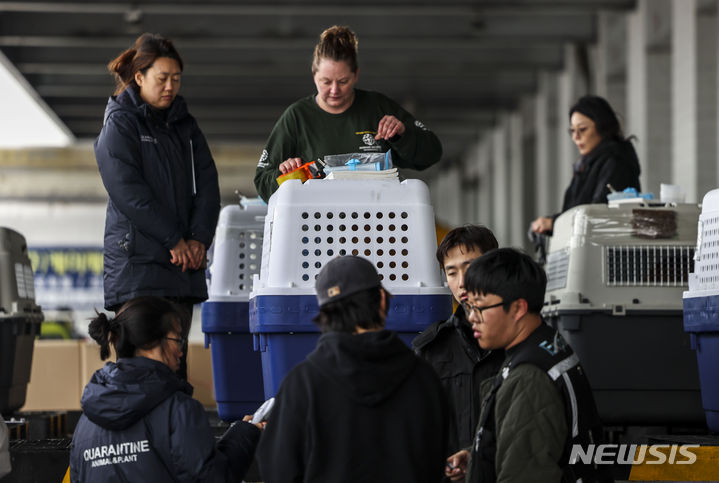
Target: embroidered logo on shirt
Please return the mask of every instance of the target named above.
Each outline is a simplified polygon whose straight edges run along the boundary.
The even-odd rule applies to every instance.
[[[418,120],[415,120],[414,122],[415,126],[425,131],[428,131],[428,129],[423,123]]]
[[[151,136],[145,135],[140,135],[140,141],[143,142],[147,142],[151,143],[156,144],[158,143],[157,139]]]
[[[362,139],[365,144],[369,146],[376,144],[376,142],[374,138],[375,137],[368,133],[363,135]]]
[[[269,166],[269,164],[267,161],[269,155],[267,150],[263,150],[263,151],[257,165],[258,168],[264,168]]]
[[[382,147],[375,139],[376,131],[359,131],[354,133],[357,135],[362,135],[361,141],[365,144],[358,146],[358,152],[381,152]]]

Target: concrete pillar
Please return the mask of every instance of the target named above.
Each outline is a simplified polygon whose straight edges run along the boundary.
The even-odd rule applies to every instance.
[[[650,165],[647,155],[648,122],[647,117],[648,104],[646,91],[647,87],[646,25],[646,13],[640,4],[636,11],[628,15],[627,42],[628,59],[627,72],[627,107],[625,133],[635,135],[638,139],[635,146],[641,167],[641,175],[640,180],[644,192],[653,190],[649,186],[647,173]]]
[[[492,130],[486,130],[480,138],[478,145],[478,165],[480,174],[477,185],[478,217],[476,222],[485,225],[492,230],[494,230],[493,203],[493,190],[492,176],[493,166],[491,161],[493,149],[492,136]]]
[[[432,201],[435,212],[435,217],[442,223],[449,226],[455,226],[461,222],[461,197],[459,188],[462,177],[460,167],[456,165],[445,171],[437,178],[433,187],[430,191],[432,194]]]
[[[528,220],[524,208],[524,199],[526,195],[525,183],[529,181],[524,172],[523,157],[523,124],[521,111],[517,110],[508,115],[508,129],[509,135],[508,146],[509,175],[507,180],[506,189],[508,196],[509,211],[508,218],[509,223],[508,240],[511,246],[522,246]]]
[[[696,29],[697,25],[696,8],[696,0],[672,0],[671,6],[672,12],[671,43],[672,47],[671,66],[671,85],[672,141],[671,176],[672,182],[681,186],[685,193],[687,201],[697,201],[697,193],[698,154],[697,147],[697,104],[698,86]]]
[[[562,202],[557,203],[556,193],[562,189],[558,182],[556,172],[558,168],[557,157],[557,144],[558,136],[556,132],[558,128],[557,103],[557,84],[555,75],[544,71],[539,77],[538,91],[534,99],[534,126],[535,138],[534,175],[536,188],[534,199],[534,210],[528,212],[531,219],[552,214],[559,211]]]
[[[627,16],[624,12],[604,11],[599,13],[598,35],[594,84],[594,93],[607,99],[618,115],[622,123],[626,124],[627,99]]]
[[[587,80],[579,70],[576,59],[576,45],[565,45],[565,68],[558,76],[558,96],[557,100],[558,128],[556,133],[558,146],[557,156],[558,162],[555,173],[560,188],[555,191],[554,195],[555,213],[560,211],[563,201],[564,191],[571,181],[573,171],[572,166],[579,158],[579,154],[567,131],[569,124],[568,111],[580,96],[587,94]]]
[[[628,32],[627,108],[627,126],[626,133],[636,135],[639,141],[635,145],[638,153],[642,171],[641,180],[643,192],[654,191],[658,196],[660,183],[670,181],[672,177],[671,168],[672,139],[671,98],[671,57],[670,53],[671,31],[671,4],[669,0],[639,0],[637,11],[629,15]]]
[[[719,186],[719,170],[717,166],[718,147],[717,140],[718,129],[717,116],[719,115],[717,90],[719,86],[717,79],[717,56],[719,52],[717,32],[717,4],[715,0],[699,2],[697,14],[697,66],[698,70],[697,101],[697,158],[698,162],[697,201],[701,201],[705,193]]]
[[[507,113],[502,113],[499,117],[499,122],[492,132],[492,170],[491,181],[493,189],[492,198],[492,214],[493,226],[491,227],[500,245],[506,245],[509,241],[509,189],[508,185],[509,173],[509,162],[507,145],[508,143],[508,130]]]
[[[536,180],[536,130],[536,103],[534,97],[527,96],[521,99],[519,111],[521,126],[521,143],[519,155],[520,170],[519,178],[512,177],[511,183],[516,186],[514,192],[521,191],[521,196],[512,202],[519,203],[521,197],[521,214],[519,220],[513,221],[512,232],[513,245],[529,249],[529,244],[526,234],[530,223],[536,217],[534,213],[536,209],[535,204],[536,192],[538,188]]]
[[[481,176],[479,165],[479,141],[477,141],[469,149],[463,164],[463,172],[460,189],[461,189],[462,223],[474,223],[478,216],[479,207],[477,198]]]

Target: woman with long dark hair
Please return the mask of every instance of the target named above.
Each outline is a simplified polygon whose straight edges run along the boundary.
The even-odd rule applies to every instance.
[[[71,479],[72,483],[114,481],[185,481],[240,482],[253,459],[254,450],[260,435],[260,429],[254,425],[240,421],[231,426],[217,443],[202,405],[192,397],[192,386],[175,374],[179,366],[183,343],[181,334],[185,312],[169,301],[156,297],[142,297],[126,302],[112,320],[101,313],[90,323],[89,334],[100,346],[102,360],[109,358],[111,346],[117,357],[117,362],[109,362],[94,374],[84,390],[81,402],[83,413],[74,432],[71,453]]]
[[[569,112],[570,127],[569,132],[582,157],[574,166],[574,174],[570,185],[566,190],[561,213],[581,204],[607,203],[607,195],[610,191],[608,185],[619,192],[630,186],[640,191],[640,167],[638,158],[631,141],[631,137],[625,138],[622,132],[618,118],[609,103],[603,97],[587,95],[579,99]],[[552,233],[554,220],[560,213],[550,216],[542,216],[532,222],[531,230],[536,233]]]

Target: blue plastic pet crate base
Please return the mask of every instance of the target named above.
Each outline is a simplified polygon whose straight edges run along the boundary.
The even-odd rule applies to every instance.
[[[320,334],[312,319],[318,312],[316,297],[312,295],[284,296],[272,295],[264,296],[260,295],[250,299],[250,329],[255,337],[256,349],[261,352],[265,399],[275,396],[284,377],[296,364],[304,360],[315,347]],[[401,339],[409,346],[412,340],[429,325],[439,320],[446,320],[452,313],[451,295],[398,295],[391,298],[391,307],[386,322],[386,328],[397,332]]]
[[[210,345],[211,349],[215,397],[220,418],[226,421],[240,420],[245,415],[254,413],[264,400],[261,356],[253,347],[253,336],[249,332],[249,302],[215,302],[209,301],[202,305],[202,329],[205,334],[206,346]]]
[[[684,330],[690,333],[692,340],[692,347],[696,352],[701,387],[702,401],[708,427],[712,432],[719,433],[719,296],[684,298]]]
[[[629,311],[623,316],[615,316],[608,312],[564,310],[554,317],[547,317],[548,322],[557,328],[577,354],[589,380],[600,416],[605,424],[655,424],[659,425],[682,424],[703,424],[704,419],[696,359],[692,352],[689,337],[682,331],[682,311]]]

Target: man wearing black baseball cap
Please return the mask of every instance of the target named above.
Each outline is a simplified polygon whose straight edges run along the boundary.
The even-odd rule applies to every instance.
[[[393,481],[432,482],[441,481],[444,469],[447,435],[447,404],[440,382],[430,365],[416,357],[394,332],[384,330],[390,295],[383,287],[374,265],[363,257],[345,256],[330,261],[320,272],[315,283],[320,313],[313,319],[322,332],[315,350],[289,372],[280,387],[257,453],[262,477],[266,481],[345,482],[388,482]]]

